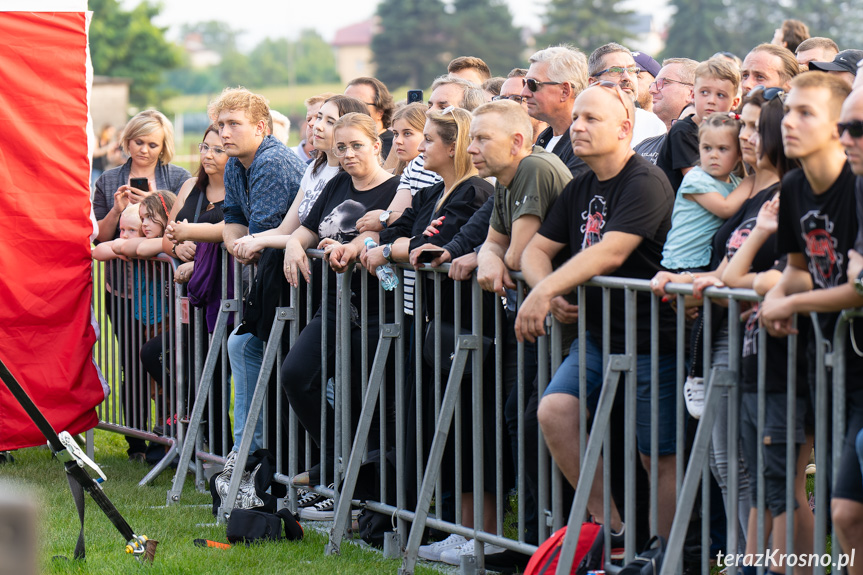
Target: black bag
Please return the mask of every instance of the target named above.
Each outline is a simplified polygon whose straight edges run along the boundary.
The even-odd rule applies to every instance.
[[[454,325],[448,322],[440,321],[440,330],[441,343],[440,347],[441,369],[444,374],[448,374],[451,368],[455,353],[456,340]],[[427,326],[423,348],[423,358],[428,365],[434,366],[435,354],[435,346],[434,341],[436,320],[431,320]],[[484,362],[493,343],[493,338],[482,335],[481,348],[481,353]],[[472,374],[472,361],[468,361],[465,366],[464,375]],[[472,331],[463,327],[461,331],[461,335],[470,335]]]
[[[381,501],[380,485],[381,481],[381,459],[379,450],[373,450],[368,453],[367,459],[363,463],[360,468],[354,493],[354,498],[363,501],[368,500]],[[365,542],[379,549],[383,549],[385,533],[393,531],[392,518],[388,515],[376,512],[364,507],[358,518],[359,535]],[[389,450],[384,458],[387,474],[387,504],[395,505],[395,501],[397,489],[396,483],[395,450]]]
[[[227,525],[227,538],[229,542],[234,544],[242,542],[247,544],[265,541],[278,541],[283,539],[292,540],[302,540],[304,532],[296,516],[287,509],[283,509],[275,513],[246,509],[236,509],[231,512]],[[284,537],[282,533],[282,525],[284,525]]]
[[[276,499],[286,496],[286,486],[272,483],[275,469],[275,457],[267,449],[259,449],[248,456],[234,509],[246,509],[257,508],[272,513],[276,511]],[[213,500],[212,512],[215,517],[222,504],[222,499],[227,493],[228,488],[233,472],[233,460],[230,455],[223,472],[213,475],[210,480],[210,489]]]
[[[618,575],[659,575],[666,548],[666,540],[660,536],[654,536],[646,544],[644,551],[635,557],[633,561],[623,567]]]
[[[386,533],[394,531],[393,521],[390,516],[364,508],[357,519],[359,534],[363,541],[370,545],[379,549],[383,549],[384,545],[384,538]]]

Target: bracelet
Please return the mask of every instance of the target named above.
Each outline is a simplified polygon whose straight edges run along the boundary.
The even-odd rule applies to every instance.
[[[176,248],[177,244],[173,244],[171,249],[172,253],[176,256]]]
[[[684,271],[680,273],[682,273],[688,275],[691,279],[693,284],[695,282],[696,278],[696,276],[690,271]]]

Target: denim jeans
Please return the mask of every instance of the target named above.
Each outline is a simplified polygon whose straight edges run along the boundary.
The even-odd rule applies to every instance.
[[[234,451],[238,450],[242,439],[247,417],[263,362],[264,342],[255,336],[248,333],[237,335],[236,330],[228,338],[228,353],[233,374],[234,384]],[[250,452],[263,447],[263,418],[259,416],[250,448]]]

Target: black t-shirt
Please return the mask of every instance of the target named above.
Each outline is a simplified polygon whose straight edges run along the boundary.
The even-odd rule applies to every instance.
[[[722,260],[726,256],[730,259],[746,239],[751,231],[755,226],[757,215],[762,205],[773,198],[779,191],[781,184],[777,183],[762,190],[751,198],[747,199],[736,213],[722,224],[715,234],[712,243],[712,259],[709,268],[714,270],[718,268]],[[752,266],[755,271],[763,271],[773,266],[778,257],[774,239],[765,243],[756,255]]]
[[[222,208],[224,201],[217,202],[211,205],[206,196],[206,192],[197,185],[191,190],[177,216],[177,221],[187,220],[191,223],[217,223],[224,220]],[[198,211],[198,203],[200,199],[200,210]],[[198,212],[197,220],[195,215],[197,210]]]
[[[604,234],[611,231],[639,235],[643,240],[621,266],[609,275],[619,277],[649,279],[662,269],[660,265],[662,247],[671,224],[674,194],[661,171],[639,155],[633,154],[619,174],[607,181],[600,181],[592,171],[575,178],[566,186],[540,228],[539,233],[553,241],[564,244],[574,254],[601,241]],[[611,347],[613,354],[625,351],[625,310],[623,290],[611,290]],[[602,314],[595,310],[602,310],[602,288],[588,287],[586,291],[587,300],[581,311],[586,313],[587,326],[593,337],[598,338],[602,335]],[[641,291],[637,298],[638,353],[648,353],[650,342],[650,295]],[[675,345],[674,316],[669,306],[660,306],[660,340],[663,352],[672,353]]]
[[[561,159],[567,166],[574,177],[591,170],[586,163],[575,155],[572,146],[569,136],[569,130],[567,129],[556,143],[551,151]],[[540,134],[534,144],[545,149],[549,142],[554,136],[552,127],[549,127]]]
[[[388,129],[378,135],[380,139],[382,144],[381,151],[381,158],[387,158],[390,152],[392,146],[394,135],[392,131]]]
[[[698,127],[692,119],[692,115],[674,123],[669,131],[657,158],[656,165],[664,171],[675,193],[680,186],[684,175],[681,170],[695,166],[699,160]]]
[[[662,134],[646,138],[633,148],[635,152],[643,157],[655,165],[656,165],[659,154],[667,138],[668,134]]]
[[[847,251],[852,248],[858,234],[857,201],[855,194],[856,179],[847,161],[840,175],[830,188],[819,195],[814,193],[802,169],[798,168],[788,173],[782,180],[782,199],[779,210],[779,222],[777,246],[780,253],[803,253],[816,290],[840,286],[847,281]],[[863,359],[854,353],[851,341],[847,341],[846,366],[846,382],[848,390],[863,389]],[[819,313],[818,317],[823,336],[832,340],[838,313]],[[863,341],[863,322],[853,322],[852,327],[856,341]]]
[[[310,210],[302,225],[318,235],[320,239],[331,238],[343,243],[349,242],[359,235],[356,226],[357,220],[371,210],[385,210],[393,199],[398,188],[399,178],[392,177],[376,187],[363,191],[355,190],[350,174],[343,172],[333,177],[327,184]],[[360,293],[360,271],[356,267],[352,280],[352,296],[358,297]],[[369,293],[377,293],[377,277],[369,277]],[[369,309],[377,309],[378,297],[368,297]],[[334,288],[330,293],[335,294]]]

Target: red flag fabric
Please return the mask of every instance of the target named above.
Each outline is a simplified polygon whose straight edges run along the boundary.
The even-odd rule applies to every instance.
[[[74,434],[93,428],[99,422],[94,407],[103,400],[103,391],[90,355],[96,336],[90,322],[92,290],[89,238],[91,233],[87,123],[87,25],[85,12],[21,12],[0,12],[0,158],[0,356],[57,431],[66,430]],[[0,451],[44,444],[45,440],[7,389],[0,383]]]

